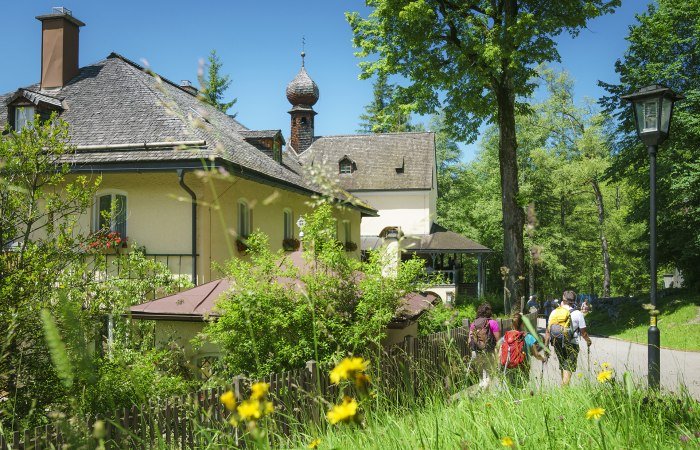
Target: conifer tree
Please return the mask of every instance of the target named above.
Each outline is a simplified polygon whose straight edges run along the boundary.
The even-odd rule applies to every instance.
[[[237,97],[229,102],[224,102],[224,93],[231,84],[230,75],[221,75],[221,69],[223,65],[215,51],[217,50],[211,50],[210,54],[200,77],[201,90],[199,96],[202,101],[215,107],[225,113],[237,102]],[[232,114],[233,118],[237,114]]]

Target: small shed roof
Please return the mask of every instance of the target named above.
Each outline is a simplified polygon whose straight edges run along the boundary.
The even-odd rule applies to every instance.
[[[228,291],[232,287],[229,279],[223,278],[174,294],[141,304],[130,308],[131,316],[138,319],[156,320],[201,321],[205,320],[209,317],[217,317],[216,304],[221,295]],[[404,298],[396,316],[397,320],[415,319],[437,300],[435,294],[410,293]],[[311,269],[300,250],[289,254],[282,260],[280,264],[290,264],[296,267],[303,273]],[[302,286],[302,282],[296,278],[279,278],[276,282],[295,288]],[[363,274],[358,272],[357,276],[362,278]]]
[[[469,253],[473,254],[484,253],[491,253],[491,249],[462,235],[447,229],[437,224],[433,223],[431,227],[431,233],[406,236],[401,240],[401,248],[406,251],[418,253]],[[375,236],[362,236],[361,239],[362,250],[373,250],[383,245],[383,238]]]

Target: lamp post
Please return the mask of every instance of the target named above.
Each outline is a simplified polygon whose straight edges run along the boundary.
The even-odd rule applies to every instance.
[[[636,127],[639,138],[647,146],[650,163],[650,214],[649,219],[650,241],[650,275],[651,279],[650,294],[650,301],[652,306],[648,336],[648,384],[650,388],[658,389],[660,384],[660,332],[657,326],[657,319],[658,313],[656,299],[657,279],[656,238],[657,240],[656,224],[656,157],[659,144],[668,138],[674,103],[684,97],[675,93],[668,87],[661,85],[650,85],[634,93],[620,97],[632,103]]]

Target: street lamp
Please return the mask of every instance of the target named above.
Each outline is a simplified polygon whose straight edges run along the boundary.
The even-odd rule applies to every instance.
[[[637,92],[620,97],[632,103],[636,127],[639,138],[647,146],[650,162],[650,215],[649,219],[650,239],[650,274],[651,278],[650,301],[652,306],[650,324],[648,331],[648,383],[650,388],[658,389],[660,382],[660,332],[657,326],[657,317],[659,313],[656,302],[657,276],[656,243],[657,234],[656,229],[656,156],[659,144],[668,139],[674,102],[685,97],[675,93],[669,88],[662,85],[653,85],[642,88]]]

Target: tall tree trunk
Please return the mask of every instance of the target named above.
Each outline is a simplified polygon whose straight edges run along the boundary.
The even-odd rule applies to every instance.
[[[598,209],[598,218],[600,229],[601,248],[603,260],[603,297],[610,297],[610,292],[611,277],[610,274],[610,261],[608,248],[608,244],[604,229],[604,223],[605,219],[603,198],[598,181],[595,177],[591,181],[595,197],[595,201]]]
[[[518,203],[519,187],[518,182],[517,147],[515,120],[515,97],[509,81],[506,80],[495,88],[498,105],[499,152],[504,240],[504,258],[503,263],[509,270],[506,286],[510,293],[510,305],[519,301],[523,291],[522,287],[524,263],[524,251],[523,236],[524,214],[522,208]]]

